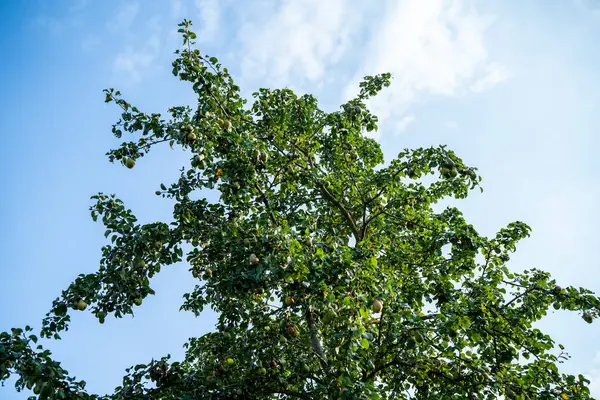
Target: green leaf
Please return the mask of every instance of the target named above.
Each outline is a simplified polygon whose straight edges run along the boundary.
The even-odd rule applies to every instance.
[[[360,341],[361,346],[366,350],[368,350],[370,345],[368,340],[366,338],[362,338]]]

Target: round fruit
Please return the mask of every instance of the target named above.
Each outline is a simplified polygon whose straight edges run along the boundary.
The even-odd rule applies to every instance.
[[[553,293],[556,295],[560,295],[562,292],[562,288],[560,286],[556,285],[553,289]]]
[[[197,139],[197,137],[195,133],[193,132],[189,132],[186,136],[185,138],[187,143],[194,143]]]
[[[213,273],[212,269],[211,268],[207,268],[205,272],[206,274],[206,276],[211,277],[212,277]]]
[[[561,306],[559,302],[555,302],[553,305],[553,307],[555,310],[559,310]]]
[[[311,237],[307,237],[305,240],[305,242],[308,247],[312,247],[313,243],[312,239]]]
[[[141,298],[138,298],[134,299],[134,304],[137,306],[141,306],[142,302],[142,299]]]
[[[250,264],[253,265],[257,265],[259,263],[259,259],[255,254],[251,254],[249,258]]]
[[[82,311],[86,309],[87,305],[87,303],[83,300],[78,300],[76,304],[76,309]]]
[[[586,322],[591,324],[593,322],[593,318],[591,314],[587,312],[584,312],[582,316],[582,317]]]
[[[260,375],[265,375],[267,372],[265,368],[263,367],[261,367],[257,369],[257,373]]]
[[[277,363],[274,359],[272,362],[271,360],[270,367],[272,368],[276,368],[278,364]]]
[[[328,324],[332,322],[337,316],[337,315],[334,310],[328,309],[325,313],[322,320],[323,320],[323,323]]]
[[[200,166],[202,163],[204,159],[204,156],[199,154],[195,156],[194,156],[193,160],[193,164],[197,166]]]
[[[135,165],[135,160],[132,158],[127,158],[125,162],[126,167],[130,169],[132,169]]]
[[[226,361],[226,362],[228,365],[232,365],[236,362],[231,358],[227,358]]]
[[[292,306],[295,302],[293,297],[289,296],[285,298],[285,304],[288,306]]]
[[[452,169],[454,166],[455,168],[455,163],[450,159],[449,158],[445,158],[442,162],[442,166],[443,168]]]
[[[297,337],[299,336],[299,332],[297,328],[293,325],[289,325],[286,329],[287,333],[290,337]]]
[[[379,313],[382,311],[383,305],[381,301],[379,300],[375,300],[372,304],[372,309],[374,313]]]
[[[142,259],[137,259],[135,265],[138,268],[142,268],[146,267],[146,262]]]
[[[451,178],[453,178],[457,176],[458,174],[458,170],[455,168],[453,168],[449,170],[448,176]]]

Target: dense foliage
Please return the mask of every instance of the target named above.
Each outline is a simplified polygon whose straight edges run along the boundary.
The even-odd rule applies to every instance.
[[[40,337],[60,339],[59,333],[68,329],[71,312],[88,311],[100,321],[129,314],[153,293],[150,280],[164,267],[184,260],[190,265],[190,279],[198,280],[194,292],[185,294],[182,309],[199,315],[207,306],[219,312],[215,331],[185,343],[185,359],[173,362],[168,357],[132,367],[112,395],[88,395],[84,383],[73,378],[39,345],[31,327],[0,334],[0,381],[16,374],[16,389],[31,388],[42,399],[491,399],[590,399],[585,377],[561,374],[557,365],[567,357],[548,335],[531,326],[552,308],[576,311],[590,324],[599,314],[600,299],[585,289],[558,286],[548,273],[535,269],[513,274],[505,265],[519,240],[529,235],[530,228],[522,222],[511,223],[492,238],[482,237],[454,206],[436,212],[433,206],[445,197],[465,198],[470,190],[478,188],[481,178],[446,146],[406,150],[386,164],[379,144],[364,133],[377,130],[377,119],[364,104],[390,83],[389,73],[364,78],[356,97],[331,114],[320,110],[313,95],[296,96],[290,89],[257,91],[249,107],[229,73],[214,57],[204,56],[193,47],[195,37],[188,20],[179,25],[184,44],[173,64],[173,74],[191,85],[198,98],[197,107],[179,106],[170,108],[168,117],[142,112],[123,99],[119,91],[105,90],[106,100],[122,108],[121,118],[113,127],[114,136],[137,135],[108,153],[109,159],[134,169],[153,147],[166,142],[189,151],[190,162],[176,183],[161,186],[155,194],[175,200],[173,222],[138,224],[134,215],[115,195],[93,195],[92,218],[103,222],[108,240],[97,273],[81,275],[55,300],[41,327]],[[221,198],[215,203],[201,196],[207,188],[217,190]]]

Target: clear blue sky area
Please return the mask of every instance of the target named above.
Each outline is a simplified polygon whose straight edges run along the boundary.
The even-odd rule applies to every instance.
[[[0,264],[0,331],[29,324],[38,330],[51,303],[78,274],[97,270],[104,229],[89,217],[90,196],[98,192],[116,193],[143,223],[171,219],[171,204],[153,194],[160,184],[173,182],[190,155],[164,147],[139,161],[132,171],[108,162],[105,153],[120,143],[109,132],[119,113],[114,105],[104,105],[102,89],[113,86],[123,92],[128,101],[149,112],[165,112],[170,105],[195,104],[190,87],[172,78],[170,64],[179,42],[175,25],[184,18],[193,20],[199,34],[201,51],[217,56],[228,65],[248,95],[259,87],[288,87],[317,95],[330,111],[356,91],[358,80],[364,75],[388,71],[394,74],[393,86],[372,107],[383,119],[378,137],[389,160],[404,148],[446,144],[482,173],[485,191],[457,204],[481,233],[491,235],[513,220],[523,220],[533,227],[532,237],[523,242],[509,264],[514,269],[540,268],[550,271],[562,285],[584,286],[600,292],[597,231],[600,199],[599,157],[600,133],[600,3],[590,0],[541,1],[425,1],[299,0],[291,2],[216,0],[181,1],[0,1]],[[136,310],[135,318],[109,319],[102,325],[85,312],[76,314],[62,341],[44,343],[71,373],[88,382],[91,392],[111,393],[127,367],[169,354],[181,358],[185,340],[211,330],[216,316],[207,310],[200,318],[178,311],[184,293],[195,285],[184,263],[166,269],[152,282],[157,294]],[[562,369],[589,375],[595,395],[600,396],[600,324],[587,325],[578,315],[553,312],[538,325],[566,346],[573,358]],[[26,399],[28,394],[15,392],[11,382],[0,390],[0,399]]]

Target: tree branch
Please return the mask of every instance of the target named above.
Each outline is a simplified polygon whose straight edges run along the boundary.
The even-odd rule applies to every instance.
[[[329,190],[320,183],[315,183],[320,190],[323,196],[337,207],[340,211],[346,220],[349,224],[354,236],[357,243],[362,241],[362,235],[349,211],[333,196]]]

